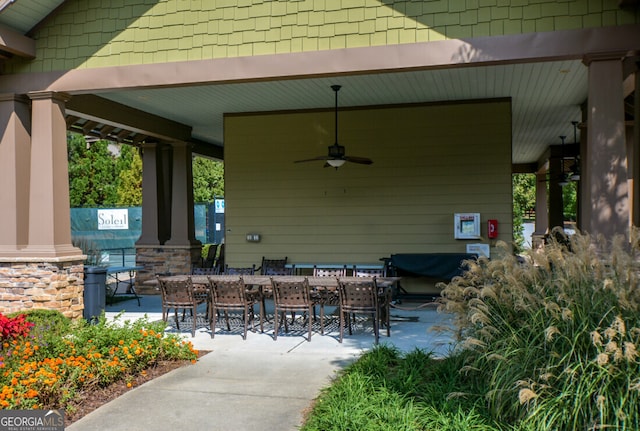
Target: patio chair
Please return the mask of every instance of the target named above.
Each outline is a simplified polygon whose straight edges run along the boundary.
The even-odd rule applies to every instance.
[[[347,275],[347,269],[345,264],[343,267],[337,268],[325,268],[321,266],[314,265],[313,270],[313,277],[343,277]]]
[[[230,267],[226,265],[224,270],[224,274],[229,275],[254,275],[255,273],[255,264],[250,267]]]
[[[218,275],[219,273],[219,268],[215,267],[211,266],[213,267],[193,267],[192,270],[192,275]]]
[[[392,292],[391,288],[379,288],[378,295],[378,300],[380,311],[380,321],[387,329],[387,336],[390,336],[390,308],[392,300]],[[386,277],[386,272],[384,268],[376,269],[358,269],[356,264],[353,268],[353,277]]]
[[[257,302],[253,297],[247,294],[247,289],[241,276],[236,279],[230,280],[214,280],[209,278],[211,305],[210,321],[211,335],[214,339],[217,316],[223,310],[228,331],[230,331],[229,311],[242,310],[243,316],[243,339],[246,340],[248,324],[250,320],[252,324],[252,332],[255,328],[254,321],[254,307]],[[260,320],[260,326],[262,332],[263,330],[263,321],[261,315]]]
[[[191,334],[195,336],[197,320],[197,307],[208,302],[208,295],[195,295],[194,288],[191,279],[189,276],[182,278],[157,277],[162,297],[162,312],[163,320],[167,323],[169,311],[173,309],[177,329],[180,330],[178,314],[179,309],[183,309],[183,315],[182,319],[184,322],[185,316],[185,311],[190,309],[192,317],[193,323]]]
[[[318,291],[312,293],[314,301],[320,306],[321,321],[324,319],[326,305],[331,306],[338,306],[339,299],[338,296],[337,291],[327,289]],[[335,278],[347,276],[347,269],[346,265],[339,268],[323,268],[322,266],[314,265],[313,270],[313,277],[331,277]],[[314,316],[315,318],[315,311]]]
[[[259,268],[261,275],[292,275],[292,272],[288,274],[278,273],[287,270],[286,265],[288,258],[287,256],[283,259],[266,259],[263,255],[261,264]]]
[[[208,282],[205,284],[194,282],[194,293],[197,298],[202,297],[207,301],[207,316],[210,310],[209,297],[210,291]],[[215,266],[211,267],[204,268],[194,267],[192,269],[192,275],[204,276],[213,275],[219,275],[219,268]]]
[[[352,273],[354,277],[386,277],[386,272],[384,268],[375,269],[363,268],[359,268],[354,264]]]
[[[378,302],[378,289],[375,278],[362,278],[362,280],[354,281],[346,281],[338,279],[339,310],[340,318],[340,333],[339,342],[342,343],[345,323],[345,319],[349,329],[349,334],[352,335],[351,316],[358,314],[365,314],[373,316],[373,328],[376,345],[379,341],[379,316],[380,310]]]
[[[261,268],[261,272],[263,275],[276,276],[281,276],[294,275],[294,268],[280,267],[269,267],[265,268]]]
[[[271,280],[274,300],[274,339],[276,341],[280,326],[278,316],[280,314],[284,322],[285,332],[288,332],[288,325],[286,317],[287,312],[295,313],[297,310],[306,313],[308,325],[308,336],[307,341],[311,341],[312,331],[312,321],[311,316],[313,312],[313,302],[310,295],[310,290],[307,278],[300,282],[278,281],[272,278]]]

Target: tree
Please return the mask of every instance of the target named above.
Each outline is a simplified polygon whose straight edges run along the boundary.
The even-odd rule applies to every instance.
[[[523,222],[527,219],[529,214],[534,214],[536,205],[536,176],[533,174],[514,174],[512,177],[513,191],[513,211],[514,241],[517,247],[522,247],[524,240],[522,229],[523,229]],[[563,202],[563,212],[565,221],[575,221],[577,214],[577,183],[571,182],[562,188]],[[548,187],[548,182],[545,186]]]
[[[193,158],[193,184],[194,202],[213,202],[215,198],[224,196],[224,166],[222,162],[218,162],[207,158],[197,156]]]
[[[70,203],[72,207],[115,206],[117,199],[117,186],[114,180],[117,176],[115,158],[109,151],[107,141],[98,141],[88,144],[83,136],[76,134],[68,134],[68,155],[69,173]]]
[[[119,170],[117,191],[118,197],[117,204],[120,206],[140,206],[142,203],[142,161],[138,149],[124,144],[121,149],[120,155],[117,160],[118,171]]]
[[[532,214],[535,210],[536,190],[536,176],[533,174],[514,174],[512,177],[513,199],[513,222],[514,244],[517,251],[524,246],[523,224],[528,214]]]
[[[577,217],[577,183],[572,181],[568,185],[564,186],[562,190],[563,198],[563,209],[564,219],[567,221],[576,221]]]

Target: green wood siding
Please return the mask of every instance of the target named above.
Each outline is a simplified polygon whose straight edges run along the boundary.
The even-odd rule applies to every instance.
[[[260,115],[234,115],[225,117],[225,207],[227,256],[231,265],[259,264],[262,255],[287,256],[295,262],[376,262],[394,252],[465,252],[467,242],[480,242],[453,239],[453,214],[457,212],[481,212],[482,234],[486,236],[486,220],[490,218],[500,220],[500,239],[510,242],[512,225],[511,164],[511,102],[500,100],[483,103],[465,103],[340,111],[339,142],[346,147],[347,155],[371,157],[375,164],[367,166],[348,163],[337,170],[323,167],[323,162],[292,163],[297,160],[326,154],[328,145],[333,143],[333,112],[283,113]],[[258,244],[245,241],[246,233],[260,233],[263,239]]]
[[[468,1],[458,0],[381,2],[376,0],[300,0],[296,1],[232,0],[200,1],[188,0],[73,0],[65,3],[60,12],[36,32],[37,58],[31,61],[18,59],[8,63],[5,73],[32,72],[235,57],[411,43],[453,39],[631,24],[640,22],[640,11],[620,10],[617,0],[578,0],[574,1],[532,0],[508,2],[492,0]]]

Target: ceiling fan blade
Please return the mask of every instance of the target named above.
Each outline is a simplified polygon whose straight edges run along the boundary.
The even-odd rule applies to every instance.
[[[316,161],[320,161],[327,160],[330,158],[327,156],[318,156],[318,157],[307,159],[300,160],[294,161],[294,163],[298,163]]]
[[[346,156],[345,155],[344,160],[350,162],[359,164],[370,165],[374,162],[371,159],[363,157],[351,156]]]
[[[345,147],[338,144],[338,92],[342,86],[339,85],[332,85],[331,87],[335,95],[335,129],[334,127],[335,134],[335,144],[328,146],[328,156],[319,156],[314,158],[295,161],[294,163],[308,162],[313,161],[325,161],[324,167],[333,167],[337,169],[339,167],[346,161],[359,164],[370,165],[374,162],[371,159],[363,157],[349,156],[345,156]]]

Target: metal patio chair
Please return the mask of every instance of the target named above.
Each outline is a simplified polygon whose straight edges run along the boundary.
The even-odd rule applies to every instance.
[[[191,333],[194,337],[197,323],[197,306],[208,303],[208,295],[196,295],[192,282],[190,277],[181,278],[171,277],[159,277],[157,278],[161,293],[162,299],[162,312],[163,320],[167,323],[169,311],[173,309],[177,329],[180,330],[178,314],[179,309],[183,310],[182,320],[184,321],[186,309],[191,312],[193,324]]]
[[[227,330],[231,331],[229,316],[229,311],[242,311],[243,317],[243,339],[246,340],[248,325],[250,320],[252,324],[252,332],[255,328],[254,321],[254,307],[257,301],[253,296],[247,294],[247,288],[241,276],[236,279],[222,280],[216,280],[209,278],[209,282],[211,303],[210,323],[211,333],[211,338],[214,338],[217,318],[220,312],[224,312]],[[260,326],[262,332],[263,330],[263,321],[261,315],[260,320]]]
[[[360,314],[372,315],[373,321],[373,328],[376,345],[379,341],[379,320],[380,310],[378,302],[378,288],[375,278],[362,278],[362,280],[354,281],[346,281],[338,278],[339,311],[340,317],[340,333],[339,342],[342,343],[344,331],[345,320],[349,328],[349,334],[352,334],[351,320],[353,315]]]
[[[277,340],[280,325],[278,316],[281,315],[285,328],[285,332],[288,332],[288,323],[286,317],[286,312],[291,312],[293,316],[296,311],[301,311],[305,313],[308,324],[308,336],[307,341],[311,341],[312,331],[312,321],[311,316],[313,312],[313,303],[307,278],[305,278],[301,281],[278,281],[272,278],[271,280],[274,300],[274,340]]]

